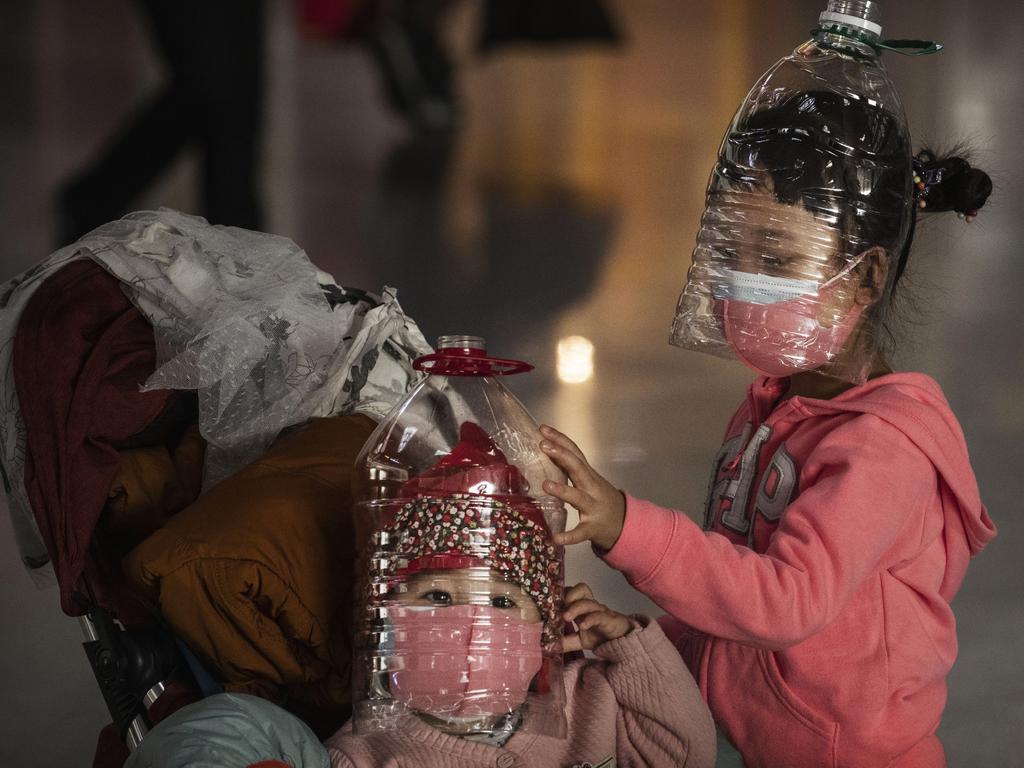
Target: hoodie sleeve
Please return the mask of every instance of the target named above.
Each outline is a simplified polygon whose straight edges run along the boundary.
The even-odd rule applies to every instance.
[[[899,430],[873,415],[862,415],[831,431],[808,456],[800,475],[801,494],[786,509],[768,548],[762,555],[698,527],[685,514],[628,496],[624,531],[604,560],[625,574],[630,583],[680,620],[715,636],[776,651],[799,643],[831,622],[866,578],[889,557],[910,558],[923,547],[923,509],[937,494],[938,477],[930,459]]]
[[[713,720],[693,678],[683,663],[681,657],[656,622],[644,617],[637,617],[642,626],[628,635],[601,645],[594,652],[599,662],[585,662],[584,680],[600,674],[611,689],[617,703],[616,728],[616,757],[618,765],[673,765],[688,768],[712,768],[715,762],[716,738]]]

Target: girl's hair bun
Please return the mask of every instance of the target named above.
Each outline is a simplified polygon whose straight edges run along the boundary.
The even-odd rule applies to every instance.
[[[991,179],[984,171],[972,167],[965,158],[954,155],[939,157],[932,150],[924,149],[914,159],[914,165],[917,199],[923,203],[920,207],[930,212],[951,211],[967,215],[976,214],[988,200],[993,188]]]

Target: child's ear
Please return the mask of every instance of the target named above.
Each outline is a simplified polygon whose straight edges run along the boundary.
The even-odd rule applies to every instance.
[[[860,283],[855,296],[855,302],[859,305],[867,307],[878,301],[884,293],[889,272],[889,262],[887,250],[879,246],[875,246],[861,254],[856,273],[860,278]]]

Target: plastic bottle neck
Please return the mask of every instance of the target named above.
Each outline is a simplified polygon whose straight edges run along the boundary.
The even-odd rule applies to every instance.
[[[829,0],[827,8],[819,17],[819,24],[814,33],[814,40],[821,47],[848,53],[861,58],[877,58],[882,29],[879,3],[872,0]]]
[[[814,34],[814,41],[819,47],[851,55],[857,58],[865,60],[875,60],[879,58],[879,51],[869,42],[852,37],[848,35],[818,28]]]
[[[438,338],[437,351],[486,354],[486,344],[484,338],[478,336],[464,335],[445,335]]]
[[[872,36],[876,39],[880,39],[882,32],[880,4],[875,0],[829,0],[826,10],[820,15],[819,22],[821,26],[838,25],[854,31]]]

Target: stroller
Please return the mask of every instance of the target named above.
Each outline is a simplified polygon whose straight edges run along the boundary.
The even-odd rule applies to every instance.
[[[0,288],[0,393],[5,411],[0,428],[2,470],[15,533],[25,566],[38,572],[52,569],[60,588],[61,609],[83,626],[84,649],[113,721],[99,736],[94,766],[120,766],[153,725],[188,703],[222,690],[254,694],[281,704],[307,722],[322,739],[342,724],[349,713],[350,572],[355,546],[348,510],[351,469],[356,454],[378,421],[418,381],[411,361],[431,349],[388,289],[382,297],[340,287],[286,239],[221,227],[165,209],[132,215],[95,231]]]

